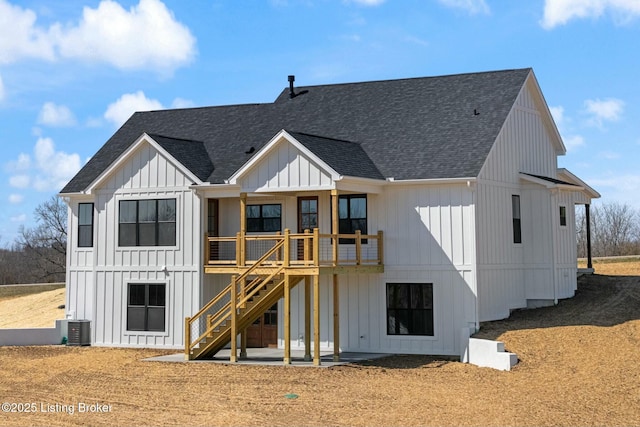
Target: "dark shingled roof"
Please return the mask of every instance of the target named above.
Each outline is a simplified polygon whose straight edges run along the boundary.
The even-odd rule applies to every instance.
[[[337,172],[342,175],[384,180],[385,178],[380,172],[362,148],[361,145],[356,143],[297,132],[289,132],[293,137],[307,148],[318,157],[324,161]]]
[[[188,169],[202,181],[206,181],[213,170],[213,165],[203,142],[166,137],[161,135],[153,134],[148,135],[177,160]]]
[[[297,96],[290,100],[287,87],[273,103],[156,111],[135,113],[107,142],[63,189],[62,193],[81,192],[143,133],[162,135],[166,138],[201,141],[214,168],[205,181],[222,184],[276,134],[283,129],[291,129],[310,135],[322,135],[301,142],[329,164],[354,176],[365,177],[380,176],[397,180],[472,177],[477,176],[521,89],[532,70],[524,69],[407,79],[317,86],[296,87]],[[333,152],[334,148],[346,149],[352,155],[356,150],[360,146],[359,159],[368,159],[372,162],[352,163]],[[249,154],[245,154],[252,146],[257,150]]]

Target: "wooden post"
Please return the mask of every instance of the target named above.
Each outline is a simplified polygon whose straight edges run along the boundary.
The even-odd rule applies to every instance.
[[[245,266],[246,258],[246,241],[245,237],[246,233],[246,200],[247,196],[246,193],[240,193],[240,233],[241,237],[240,244],[240,261],[239,266]]]
[[[355,244],[356,254],[356,265],[360,265],[362,257],[361,259],[362,254],[361,247],[362,243],[361,234],[361,230],[356,230],[355,234],[356,234]]]
[[[204,264],[206,265],[211,263],[211,258],[210,249],[211,243],[210,245],[208,233],[204,233],[205,253],[205,257]]]
[[[185,360],[190,360],[190,349],[191,339],[190,322],[191,318],[186,316],[185,321]]]
[[[339,337],[340,333],[339,322],[339,282],[337,274],[333,274],[333,325],[334,343],[334,347],[333,362],[340,362],[340,342]]]
[[[586,226],[587,260],[587,268],[592,270],[593,266],[592,264],[591,239],[590,213],[590,204],[585,204],[585,214]]]
[[[320,243],[319,230],[318,228],[314,228],[313,233],[313,265],[315,266],[319,266],[320,264]]]
[[[240,353],[240,359],[246,359],[247,357],[247,331],[245,327],[240,333],[241,346]]]
[[[283,261],[284,263],[284,267],[289,267],[290,257],[290,230],[287,228],[285,228],[284,233],[284,257]]]
[[[305,317],[304,331],[305,349],[304,361],[312,361],[311,352],[311,288],[311,276],[305,276],[305,299],[304,303]]]
[[[384,256],[383,235],[383,231],[378,231],[378,240],[377,244],[378,250],[378,265],[384,265]]]
[[[232,275],[231,302],[231,318],[230,333],[231,345],[230,362],[234,363],[237,362],[237,334],[238,336],[237,326],[237,275]]]
[[[239,266],[241,265],[241,256],[242,248],[241,250],[242,242],[242,236],[241,232],[237,232],[236,235],[236,265]]]
[[[290,316],[291,296],[290,279],[288,274],[285,274],[284,285],[284,355],[283,364],[291,364],[291,327]],[[288,230],[285,230],[286,235]]]
[[[338,249],[339,240],[337,236],[338,236],[339,232],[339,211],[338,206],[339,200],[337,190],[333,189],[335,190],[331,190],[331,198],[332,218],[331,235],[332,233],[333,245],[332,247],[333,251],[333,264],[335,267],[338,263],[339,250]]]
[[[303,247],[303,251],[304,265],[306,266],[311,265],[310,261],[311,261],[310,257],[312,248],[312,242],[310,238],[310,230],[305,228],[304,233],[306,237],[302,240]]]
[[[247,331],[245,327],[240,333],[241,346],[240,353],[240,359],[247,359]],[[240,284],[241,288],[240,296],[243,301],[246,296],[246,284],[247,280],[246,277],[241,280]],[[241,308],[246,308],[246,303],[241,304]]]
[[[319,275],[317,274],[313,276],[314,284],[313,283],[314,289],[314,336],[313,365],[318,366],[321,364],[320,353],[320,296]]]

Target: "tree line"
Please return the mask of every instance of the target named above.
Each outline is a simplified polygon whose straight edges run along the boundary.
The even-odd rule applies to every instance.
[[[0,249],[0,284],[65,282],[67,237],[67,206],[60,198],[53,196],[35,209],[34,216],[37,224],[33,227],[21,227],[18,236],[10,246]],[[604,203],[590,207],[591,225],[592,257],[613,256],[640,255],[640,211],[625,204],[613,203]],[[586,210],[576,208],[577,253],[579,258],[587,257]]]
[[[604,203],[590,207],[591,237],[592,257],[640,255],[640,211],[626,204],[614,203]],[[587,236],[585,211],[576,209],[577,252],[579,258],[587,258]]]
[[[49,283],[65,281],[67,236],[67,206],[60,198],[53,196],[35,209],[34,216],[37,224],[33,227],[21,227],[15,240],[8,246],[0,249],[0,285],[26,283]]]

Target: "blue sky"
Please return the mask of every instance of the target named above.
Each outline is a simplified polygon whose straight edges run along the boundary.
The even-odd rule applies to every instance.
[[[225,0],[194,1],[122,0],[0,1],[0,246],[11,244],[20,225],[33,226],[33,209],[58,191],[134,111],[164,108],[270,102],[287,86],[287,75],[296,74],[296,85],[335,83],[425,76],[528,67],[533,68],[569,152],[558,163],[584,179],[602,194],[604,202],[621,202],[640,209],[640,53],[640,0]]]

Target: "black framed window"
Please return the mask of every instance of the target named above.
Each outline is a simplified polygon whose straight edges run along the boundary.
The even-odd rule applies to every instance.
[[[565,206],[560,206],[559,209],[560,226],[565,226],[567,225],[566,208]]]
[[[78,247],[93,247],[93,239],[94,203],[80,203],[78,206]]]
[[[339,195],[338,200],[339,234],[354,234],[358,229],[363,234],[367,235],[367,198],[365,194],[360,194],[356,195]],[[355,243],[355,239],[343,239],[338,242],[342,244]],[[362,239],[362,243],[367,243],[366,239]]]
[[[119,246],[175,246],[176,242],[176,199],[150,199],[148,200],[120,200],[119,205]]]
[[[513,235],[513,242],[518,244],[522,243],[521,224],[520,198],[519,195],[512,195],[512,213]]]
[[[387,283],[387,335],[409,335],[434,336],[433,299],[433,283]]]
[[[247,232],[272,232],[281,231],[281,204],[264,204],[262,205],[250,205],[246,206],[246,222]]]
[[[150,331],[161,332],[165,331],[166,286],[165,284],[136,284],[128,284],[127,326],[127,331]]]

